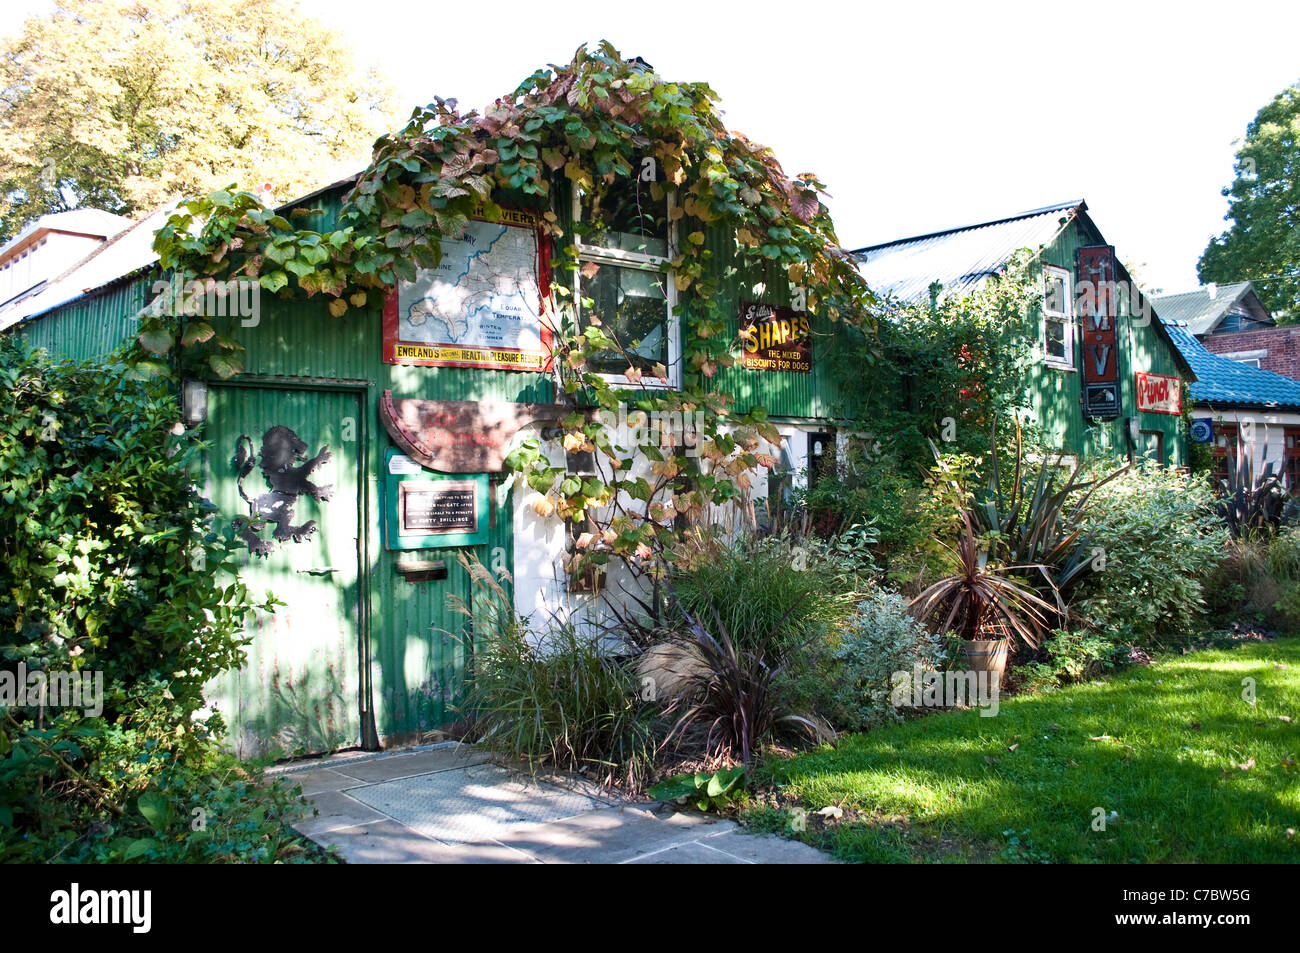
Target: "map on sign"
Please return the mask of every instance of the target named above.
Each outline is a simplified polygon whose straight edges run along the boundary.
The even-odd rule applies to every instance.
[[[472,221],[463,237],[442,240],[442,260],[436,269],[421,269],[413,282],[400,281],[393,314],[385,316],[386,359],[401,362],[500,367],[540,370],[549,354],[540,312],[538,236],[530,221],[520,214],[524,223]]]

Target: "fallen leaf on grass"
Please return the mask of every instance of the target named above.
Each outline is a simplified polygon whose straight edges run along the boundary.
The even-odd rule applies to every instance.
[[[1291,723],[1292,719],[1290,716],[1284,715],[1280,715],[1282,716],[1278,716],[1278,719],[1286,723]]]
[[[843,816],[843,810],[837,806],[829,805],[816,812],[821,816],[839,818]]]
[[[1010,751],[1015,751],[1018,747],[1018,743],[1009,746],[1008,749]]]
[[[1256,762],[1254,758],[1250,758],[1248,761],[1236,765],[1240,770],[1245,771],[1249,770],[1255,766]]]
[[[1199,730],[1203,727],[1201,722],[1192,722],[1187,726],[1191,729],[1195,730]]]

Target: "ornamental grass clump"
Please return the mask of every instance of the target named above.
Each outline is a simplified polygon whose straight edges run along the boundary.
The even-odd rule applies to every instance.
[[[460,709],[472,719],[472,731],[482,745],[501,754],[523,760],[532,770],[555,769],[579,772],[637,791],[643,787],[653,765],[655,711],[642,697],[634,659],[616,655],[604,639],[579,631],[574,623],[555,620],[537,631],[515,613],[509,593],[487,568],[463,555],[458,558],[470,573],[476,594],[475,641],[468,692]],[[471,606],[453,599],[454,608],[471,616]]]

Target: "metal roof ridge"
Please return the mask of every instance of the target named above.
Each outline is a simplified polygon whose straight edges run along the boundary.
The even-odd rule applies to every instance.
[[[1082,198],[1044,207],[989,221],[971,224],[893,240],[850,250],[849,254],[856,255],[891,246],[905,244],[942,236],[1011,222],[1052,212],[1078,208],[1086,211],[1086,202]]]

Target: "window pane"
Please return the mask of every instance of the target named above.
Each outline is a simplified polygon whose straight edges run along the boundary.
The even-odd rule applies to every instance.
[[[661,273],[607,265],[599,265],[594,277],[581,277],[581,295],[592,302],[590,308],[584,307],[584,314],[597,316],[604,331],[615,339],[628,353],[626,357],[615,352],[602,352],[589,359],[588,368],[601,373],[624,373],[630,363],[639,369],[648,370],[656,363],[668,364],[666,276]]]
[[[1045,321],[1045,354],[1049,359],[1064,360],[1066,356],[1065,331],[1065,321],[1048,317]]]
[[[1044,311],[1056,314],[1064,314],[1066,310],[1066,283],[1062,276],[1049,272],[1045,277]]]
[[[651,195],[651,183],[633,179],[614,183],[603,195],[583,196],[583,218],[595,230],[583,241],[589,245],[663,257],[668,253],[668,221],[666,199],[654,200]]]

